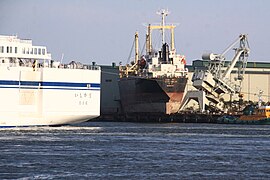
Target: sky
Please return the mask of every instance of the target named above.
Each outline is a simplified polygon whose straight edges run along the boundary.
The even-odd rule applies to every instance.
[[[270,47],[270,0],[153,0],[0,0],[0,35],[17,35],[20,39],[33,39],[33,45],[44,45],[52,54],[53,59],[60,60],[64,53],[63,63],[68,63],[73,60],[88,64],[95,62],[100,65],[110,65],[112,62],[125,64],[129,61],[129,57],[134,39],[134,33],[138,30],[139,36],[140,47],[143,47],[145,40],[146,24],[153,23],[160,23],[161,17],[155,13],[161,9],[168,9],[170,13],[166,20],[167,23],[175,23],[178,25],[175,31],[175,45],[178,53],[185,55],[189,65],[194,60],[201,59],[202,54],[206,52],[221,53],[242,33],[248,35],[250,47],[250,56],[248,61],[265,62],[270,62],[270,54],[268,54]],[[160,40],[157,34],[152,40]],[[228,54],[227,59],[231,59],[233,54]]]

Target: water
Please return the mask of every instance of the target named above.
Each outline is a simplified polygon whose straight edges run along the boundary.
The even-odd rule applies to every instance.
[[[270,126],[227,125],[213,124],[185,124],[181,123],[159,124],[121,123],[99,122],[88,122],[76,126],[20,128],[0,129],[0,179],[114,179],[270,179]]]

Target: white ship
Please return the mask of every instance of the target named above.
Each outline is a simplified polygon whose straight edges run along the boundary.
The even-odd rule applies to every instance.
[[[77,123],[87,121],[100,115],[100,86],[101,72],[100,67],[79,64],[74,62],[64,65],[57,61],[53,61],[45,46],[32,46],[32,40],[19,39],[15,36],[6,36],[0,35],[0,127],[27,126],[60,125]]]

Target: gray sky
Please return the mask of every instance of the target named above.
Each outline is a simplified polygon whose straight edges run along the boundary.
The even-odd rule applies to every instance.
[[[269,61],[270,37],[270,0],[75,0],[0,0],[0,34],[5,35],[17,35],[21,38],[29,39],[33,40],[34,45],[45,45],[52,54],[52,58],[60,60],[62,53],[64,53],[64,62],[67,63],[74,60],[89,64],[93,61],[103,65],[113,62],[119,63],[121,60],[124,64],[128,61],[128,57],[131,49],[135,31],[139,30],[140,44],[141,48],[144,44],[146,28],[143,24],[160,22],[160,17],[155,12],[162,8],[169,9],[170,13],[167,19],[167,23],[171,22],[180,24],[175,31],[175,37],[177,52],[186,56],[189,65],[193,60],[201,58],[202,53],[211,51],[215,53],[220,53],[242,33],[247,33],[249,36],[249,43],[251,48],[250,61]],[[228,54],[227,60],[231,58]]]

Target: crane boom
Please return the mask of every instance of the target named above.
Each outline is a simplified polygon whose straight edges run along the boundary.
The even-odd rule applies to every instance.
[[[185,106],[190,99],[194,99],[201,102],[198,103],[204,105],[204,106],[199,108],[203,112],[205,109],[205,105],[211,106],[210,105],[214,106],[218,109],[222,110],[223,102],[221,101],[221,97],[226,94],[235,95],[240,94],[241,90],[241,85],[246,66],[248,56],[250,51],[248,42],[246,34],[241,34],[229,47],[224,50],[222,54],[215,54],[203,55],[203,59],[208,57],[209,66],[207,70],[203,69],[195,71],[192,78],[193,85],[197,90],[197,92],[192,91],[187,93],[183,101],[181,109]],[[225,54],[231,49],[235,50],[235,54],[230,63],[224,71]],[[231,80],[230,76],[232,72],[235,68],[236,64],[238,65],[237,71],[238,77],[234,79],[234,81]],[[232,48],[238,43],[239,43],[239,48]]]
[[[244,50],[237,50],[237,52],[231,63],[227,68],[224,74],[223,73],[223,78],[228,78],[228,77],[231,73],[236,63],[239,59],[240,55],[242,54]]]

